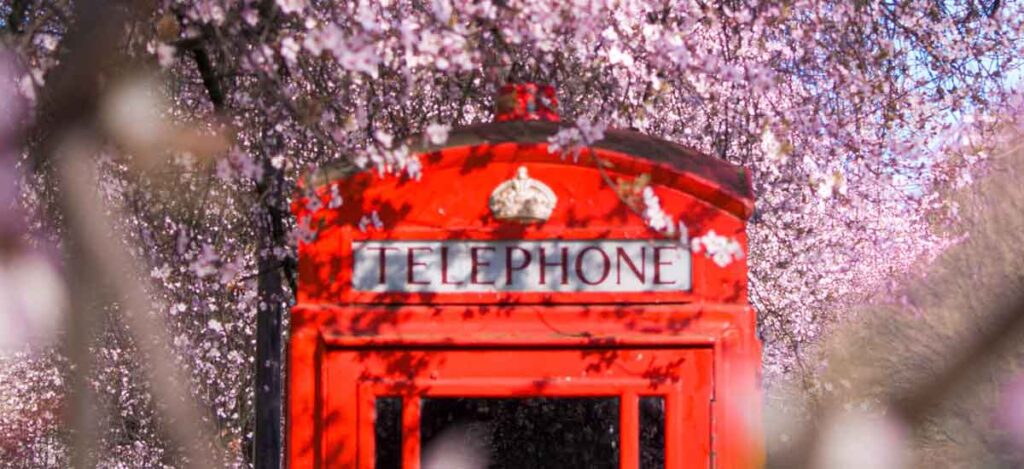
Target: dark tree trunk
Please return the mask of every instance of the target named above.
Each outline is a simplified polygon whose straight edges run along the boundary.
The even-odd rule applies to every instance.
[[[275,253],[285,242],[285,234],[282,189],[283,180],[281,171],[266,163],[263,182],[260,186],[260,194],[265,203],[259,222],[260,235],[257,254],[259,261],[258,293],[260,301],[257,313],[256,348],[255,398],[254,468],[259,469],[277,469],[281,467],[282,444],[282,320],[285,295],[282,263]]]

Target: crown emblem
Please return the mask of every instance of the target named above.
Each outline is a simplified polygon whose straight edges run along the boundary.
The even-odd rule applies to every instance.
[[[557,202],[557,198],[552,190],[545,184],[529,177],[525,166],[521,166],[517,170],[516,176],[498,185],[491,194],[489,202],[492,213],[496,219],[517,221],[523,223],[528,223],[547,220],[550,216]]]

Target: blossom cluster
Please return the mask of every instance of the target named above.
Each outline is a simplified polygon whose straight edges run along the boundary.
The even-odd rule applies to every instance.
[[[573,161],[578,162],[581,154],[587,147],[603,139],[606,127],[606,123],[594,123],[584,117],[576,121],[575,125],[568,127],[562,129],[548,139],[548,149],[550,153],[558,154],[563,158],[568,155],[572,157]]]

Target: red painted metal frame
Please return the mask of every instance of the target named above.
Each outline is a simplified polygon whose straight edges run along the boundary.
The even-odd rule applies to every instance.
[[[666,212],[679,215],[693,237],[712,231],[736,239],[746,251],[745,218],[752,212],[752,201],[724,190],[714,182],[633,156],[602,150],[595,152],[602,164],[586,153],[578,163],[549,154],[545,144],[506,143],[452,148],[422,156],[424,180],[417,182],[369,173],[355,174],[337,184],[345,201],[341,209],[311,211],[304,196],[293,207],[299,220],[317,228],[317,240],[299,245],[299,289],[290,324],[287,455],[290,467],[373,467],[373,398],[380,395],[403,396],[405,467],[418,467],[419,398],[441,395],[476,396],[603,395],[620,397],[621,468],[636,468],[636,400],[643,395],[665,395],[667,433],[682,436],[680,428],[706,429],[693,439],[669,436],[667,468],[710,466],[721,468],[759,467],[762,463],[759,380],[761,346],[755,335],[755,314],[747,304],[746,264],[744,258],[722,268],[700,253],[693,254],[691,291],[659,293],[534,293],[512,292],[430,294],[356,292],[351,290],[351,242],[365,240],[436,240],[649,239],[657,237],[608,185],[648,174]],[[487,203],[490,191],[525,164],[531,176],[548,184],[560,199],[550,220],[536,226],[500,223],[491,218]],[[667,363],[680,359],[696,365],[648,366],[631,374],[620,368],[638,354],[647,354]],[[360,218],[377,210],[387,229],[359,231]],[[327,207],[331,184],[309,189]],[[523,367],[516,376],[502,376],[511,363]],[[496,356],[514,360],[496,364]],[[601,365],[588,371],[579,367]]]
[[[372,462],[372,395],[404,396],[407,403],[423,397],[441,395],[480,396],[600,395],[621,396],[624,408],[637,395],[666,395],[670,425],[707,429],[700,435],[715,436],[702,453],[685,450],[675,453],[675,444],[669,444],[667,467],[677,468],[714,457],[714,467],[752,467],[759,464],[759,395],[756,377],[760,361],[760,347],[753,335],[753,312],[748,308],[726,305],[690,305],[588,306],[514,306],[488,309],[480,305],[442,306],[405,306],[392,308],[319,306],[299,307],[293,312],[294,336],[291,343],[292,386],[289,441],[290,467],[368,467]],[[679,365],[658,368],[653,362],[630,373],[612,374],[635,353],[684,358],[700,351],[707,354],[704,371],[689,373],[676,390],[687,393],[669,393],[663,380],[671,380]],[[624,441],[636,434],[631,412],[622,412],[622,468],[636,468],[635,445]],[[698,399],[700,386],[710,389],[710,414],[694,413],[681,419],[682,406],[673,399]],[[485,355],[499,352],[508,363],[534,368],[536,375],[501,378],[503,367]],[[453,355],[475,359],[478,375],[468,377],[464,369],[449,379],[447,368]],[[404,445],[405,467],[417,467],[418,445],[407,437]],[[579,369],[597,363],[609,366],[584,376],[577,375]],[[419,420],[415,409],[406,407],[406,430]],[[689,442],[672,438],[683,433],[669,427],[666,441]],[[579,379],[560,380],[551,366],[560,366],[562,373]],[[451,323],[463,326],[453,332]]]
[[[363,410],[374,408],[374,398],[397,395],[393,388],[408,385],[424,390],[420,393],[403,395],[406,419],[403,426],[403,459],[408,462],[405,467],[418,468],[420,456],[419,419],[420,399],[432,397],[497,397],[520,396],[565,397],[616,397],[620,399],[620,459],[625,462],[622,467],[635,468],[639,459],[639,435],[638,396],[659,396],[665,398],[668,411],[675,415],[688,414],[686,419],[670,419],[666,429],[666,440],[684,442],[666,447],[667,468],[682,467],[682,461],[696,461],[707,458],[710,448],[710,388],[708,380],[693,379],[693,385],[685,386],[680,382],[653,385],[647,379],[597,379],[578,382],[555,381],[537,389],[536,378],[525,376],[515,379],[479,379],[429,380],[421,382],[370,382],[359,387],[359,420],[356,430],[359,440],[357,463],[342,457],[337,466],[374,468],[374,414]],[[559,355],[572,353],[564,350],[533,349],[528,352],[502,351],[504,360],[522,360],[533,365],[530,355],[542,355],[545,364],[572,365],[572,357],[560,364]],[[664,350],[638,349],[629,352],[651,355],[666,354]],[[686,350],[686,355],[696,354],[711,355],[706,349]],[[710,356],[699,357],[701,367],[710,368]],[[488,363],[487,358],[474,356],[473,361]],[[682,356],[677,349],[670,352]]]

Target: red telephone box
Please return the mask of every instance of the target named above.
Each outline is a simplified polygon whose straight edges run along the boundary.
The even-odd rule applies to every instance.
[[[760,402],[760,347],[747,294],[745,222],[754,205],[746,170],[666,141],[625,130],[612,130],[576,158],[549,153],[548,139],[560,130],[551,89],[517,84],[503,89],[495,122],[454,129],[443,146],[419,149],[422,180],[324,168],[307,178],[308,188],[322,203],[295,202],[296,217],[315,228],[316,237],[299,246],[299,289],[290,324],[287,457],[291,467],[421,467],[452,428],[483,428],[469,444],[482,446],[493,467],[755,467],[761,465]],[[665,211],[684,223],[686,232],[668,236],[650,229],[629,197],[638,179],[651,187]]]

